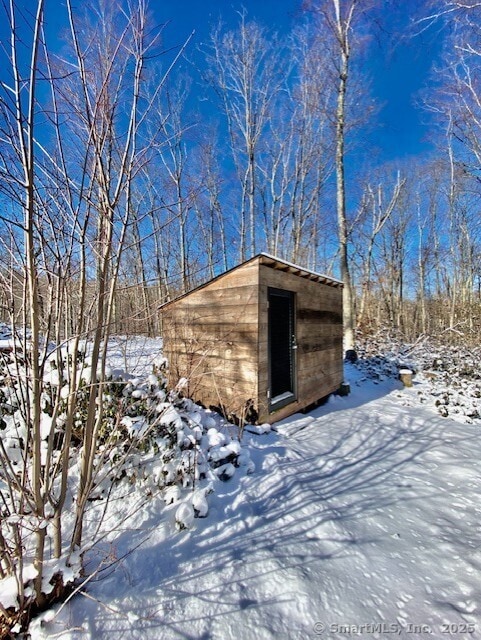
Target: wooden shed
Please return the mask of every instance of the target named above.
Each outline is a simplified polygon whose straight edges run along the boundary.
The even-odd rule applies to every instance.
[[[219,409],[226,415],[241,421],[258,422],[273,422],[305,408],[338,389],[343,379],[342,283],[335,279],[315,273],[266,254],[260,254],[184,295],[161,306],[162,333],[164,341],[164,353],[169,361],[170,384],[174,386],[181,377],[188,380],[186,394],[205,406]]]

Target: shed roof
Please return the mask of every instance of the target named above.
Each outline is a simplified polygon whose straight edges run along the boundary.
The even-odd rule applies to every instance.
[[[245,266],[255,261],[259,261],[259,263],[274,269],[293,274],[303,278],[337,288],[341,288],[344,286],[342,281],[326,275],[315,272],[295,264],[288,262],[270,254],[262,252],[200,285],[168,302],[163,303],[159,308],[161,309],[182,299],[194,292],[206,287],[213,282],[217,281],[226,275]]]

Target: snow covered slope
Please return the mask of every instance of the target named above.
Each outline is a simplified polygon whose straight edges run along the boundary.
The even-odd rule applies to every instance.
[[[231,480],[216,483],[207,519],[196,519],[193,530],[174,532],[172,512],[143,508],[119,535],[109,554],[119,562],[102,571],[56,615],[32,625],[32,638],[133,639],[287,639],[359,637],[368,638],[481,638],[481,442],[479,426],[451,421],[415,401],[416,389],[403,390],[394,380],[356,384],[357,369],[347,371],[353,393],[347,398],[334,398],[310,414],[294,416],[278,424],[278,432],[261,435],[245,434],[245,442],[257,467],[253,475],[238,470]],[[118,504],[119,513],[127,504]]]

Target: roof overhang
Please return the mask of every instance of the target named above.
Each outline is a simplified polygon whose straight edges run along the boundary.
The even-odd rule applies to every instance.
[[[311,271],[300,266],[280,259],[267,253],[260,253],[254,258],[259,258],[260,263],[275,269],[286,272],[314,281],[334,287],[343,287],[343,282],[332,277],[312,271]]]
[[[220,279],[226,275],[246,265],[256,261],[265,266],[316,282],[336,288],[343,288],[343,282],[332,277],[312,271],[298,265],[289,262],[267,253],[259,253],[253,257],[234,267],[220,274],[214,278],[175,298],[160,305],[158,309],[162,309],[184,298],[194,292],[206,287],[211,283]]]

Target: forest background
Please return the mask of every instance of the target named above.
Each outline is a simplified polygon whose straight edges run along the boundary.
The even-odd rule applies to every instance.
[[[276,3],[279,29],[264,2],[252,18],[247,9],[227,7],[228,24],[222,23],[217,2],[197,33],[189,34],[178,20],[168,21],[169,4],[159,7],[98,2],[84,10],[53,2],[43,3],[42,28],[36,36],[33,9],[16,5],[16,27],[3,33],[0,165],[2,202],[2,320],[22,315],[27,247],[24,216],[26,199],[32,198],[32,253],[40,295],[38,321],[47,327],[52,309],[61,305],[65,336],[72,332],[79,303],[88,315],[99,296],[112,305],[108,322],[115,333],[159,333],[157,306],[262,250],[315,271],[331,273],[352,284],[354,327],[374,330],[386,324],[410,338],[427,333],[474,338],[479,327],[480,269],[479,205],[480,101],[480,9],[475,2],[400,3],[354,0],[347,2]],[[343,161],[343,208],[339,209],[339,159]],[[339,128],[339,95],[344,90],[343,120]],[[33,62],[33,38],[39,37]],[[339,156],[339,134],[344,145]]]
[[[139,392],[128,378],[115,377],[107,358],[111,335],[160,334],[158,306],[263,250],[314,271],[333,273],[344,281],[345,347],[354,346],[356,332],[389,332],[406,341],[429,335],[474,346],[479,337],[481,285],[479,208],[481,144],[481,5],[473,0],[412,3],[369,0],[315,0],[279,6],[280,24],[265,25],[265,3],[252,18],[241,6],[224,26],[213,13],[211,27],[197,35],[184,28],[200,11],[185,3],[183,28],[170,23],[159,7],[141,0],[97,0],[77,6],[70,0],[5,1],[0,25],[0,320],[10,325],[8,344],[0,354],[0,579],[14,583],[12,607],[0,606],[0,631],[26,625],[32,615],[64,595],[81,573],[86,539],[92,541],[87,515],[93,494],[105,479],[113,488],[133,453],[165,449],[165,456],[178,457],[180,471],[197,449],[195,434],[179,443],[169,415],[170,402],[184,402],[178,389],[166,391],[161,363]],[[403,59],[409,46],[412,64],[397,79],[388,77],[390,61]],[[144,427],[132,435],[123,421],[126,416],[141,420]],[[414,92],[415,106],[399,107],[398,98]],[[165,483],[171,483],[167,461]]]

